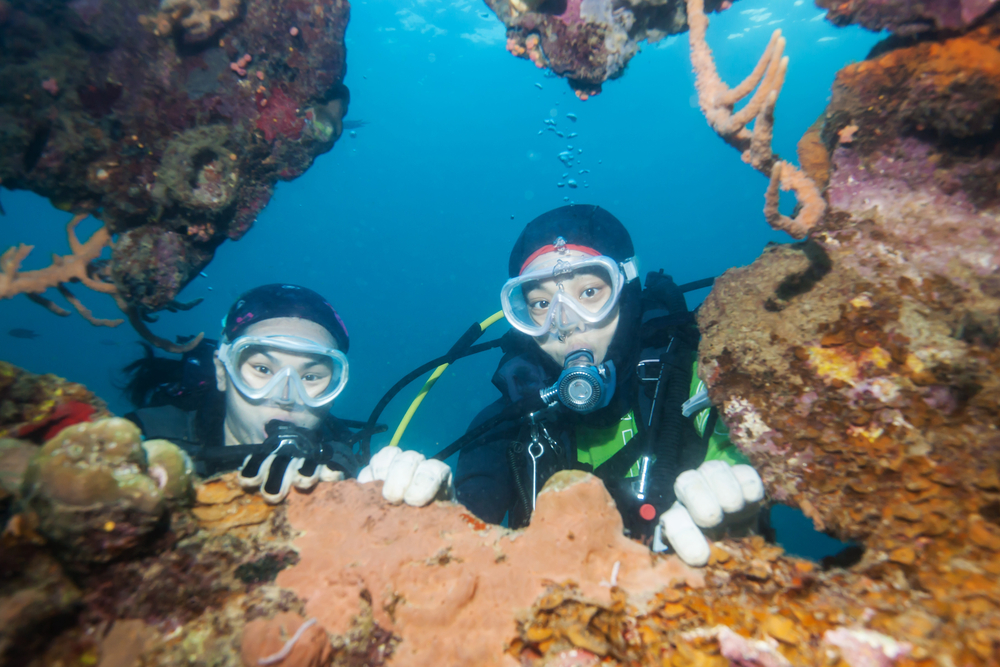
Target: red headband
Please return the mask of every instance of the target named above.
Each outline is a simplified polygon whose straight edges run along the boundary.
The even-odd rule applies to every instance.
[[[542,247],[529,256],[522,265],[519,275],[523,274],[524,270],[536,259],[540,256],[554,251],[563,249],[579,251],[592,256],[599,256],[602,254],[590,247],[572,244],[566,244],[559,247],[550,244]]]

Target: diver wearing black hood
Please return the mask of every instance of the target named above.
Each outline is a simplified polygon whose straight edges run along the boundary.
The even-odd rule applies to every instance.
[[[356,439],[348,427],[361,425],[333,417],[328,410],[347,382],[349,337],[342,320],[330,304],[316,292],[297,285],[271,284],[251,289],[240,296],[224,318],[221,342],[206,340],[179,360],[156,357],[148,347],[146,357],[127,366],[126,393],[138,409],[125,416],[139,426],[145,437],[169,439],[188,453],[199,476],[240,469],[239,482],[249,488],[258,488],[268,503],[283,500],[292,486],[305,490],[319,481],[331,481],[356,474],[358,465],[349,443]]]
[[[696,374],[698,331],[680,288],[663,272],[647,274],[645,291],[640,285],[632,241],[626,229],[613,215],[596,206],[573,205],[551,210],[527,224],[510,254],[509,277],[501,295],[505,316],[513,328],[503,340],[504,355],[492,380],[503,396],[480,413],[470,427],[470,432],[522,399],[540,395],[550,407],[525,420],[505,422],[464,448],[458,461],[455,485],[458,499],[483,520],[519,527],[528,523],[537,492],[552,474],[563,469],[583,469],[600,476],[619,507],[626,529],[634,537],[650,537],[656,547],[673,534],[697,532],[696,544],[680,555],[693,564],[707,558],[707,543],[691,521],[704,528],[721,523],[724,512],[755,519],[764,490],[759,477],[730,441]],[[712,488],[724,488],[730,497],[716,499]]]

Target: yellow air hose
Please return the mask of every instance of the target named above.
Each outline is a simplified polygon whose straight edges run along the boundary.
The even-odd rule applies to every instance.
[[[405,413],[390,442],[389,446],[397,446],[410,421],[426,395],[446,369],[451,364],[445,363],[436,368],[427,380]],[[487,328],[504,318],[502,309],[480,323],[481,332],[485,332]]]

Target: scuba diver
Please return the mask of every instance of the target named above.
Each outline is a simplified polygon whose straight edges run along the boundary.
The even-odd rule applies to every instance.
[[[454,482],[458,500],[484,521],[518,527],[528,524],[537,493],[552,474],[562,469],[583,469],[601,478],[618,506],[628,535],[649,542],[656,552],[671,547],[688,565],[705,565],[710,549],[703,533],[746,532],[758,523],[765,489],[759,476],[731,442],[697,375],[698,329],[680,288],[663,271],[647,275],[645,291],[641,288],[632,240],[616,217],[596,206],[569,205],[546,212],[527,224],[509,256],[509,277],[501,292],[503,313],[512,328],[502,339],[504,355],[492,380],[503,396],[476,416],[462,445]],[[386,457],[405,455],[389,451]]]
[[[148,347],[146,357],[127,366],[126,395],[140,408],[125,416],[138,425],[147,439],[168,439],[184,449],[194,461],[196,472],[203,476],[239,469],[239,483],[245,488],[257,488],[268,503],[282,502],[292,487],[305,491],[322,481],[337,481],[356,474],[359,465],[350,445],[362,438],[350,430],[364,425],[331,416],[329,409],[348,381],[348,331],[338,314],[326,300],[314,291],[296,285],[273,284],[257,287],[240,296],[224,318],[221,342],[205,341],[178,361],[156,357]],[[438,491],[444,478],[439,473],[429,476],[425,465],[423,474],[402,481],[400,493],[416,504],[427,504]]]

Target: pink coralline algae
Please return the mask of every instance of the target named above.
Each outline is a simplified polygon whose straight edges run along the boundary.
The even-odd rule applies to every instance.
[[[817,0],[817,6],[828,10],[828,19],[838,25],[858,24],[872,31],[887,30],[900,35],[910,35],[931,31],[968,29],[996,5],[996,0]]]
[[[687,28],[684,0],[617,2],[612,0],[486,0],[487,4],[507,28],[507,49],[514,55],[532,61],[536,67],[545,68],[564,78],[582,100],[601,92],[603,82],[619,77],[643,41],[655,42],[669,35],[680,33]],[[724,3],[720,0],[709,0],[706,11],[718,11]]]
[[[260,107],[260,115],[256,122],[256,127],[263,132],[265,138],[269,143],[280,137],[287,139],[296,140],[300,137],[305,123],[294,100],[288,97],[279,87],[271,90],[267,93],[262,92],[257,95],[258,103]]]

